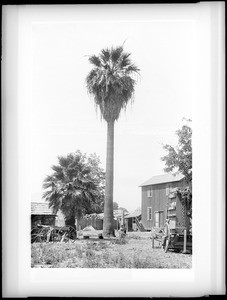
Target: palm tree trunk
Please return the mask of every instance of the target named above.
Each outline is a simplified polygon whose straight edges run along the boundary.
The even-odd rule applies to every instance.
[[[105,189],[105,193],[104,212],[103,234],[103,236],[115,236],[114,229],[113,208],[113,184],[114,162],[114,121],[110,121],[108,122],[107,123],[107,146],[106,167],[106,172]]]
[[[65,225],[68,226],[66,225],[71,226],[74,228],[76,228],[76,227],[75,223],[76,219],[73,215],[72,217],[65,219]]]

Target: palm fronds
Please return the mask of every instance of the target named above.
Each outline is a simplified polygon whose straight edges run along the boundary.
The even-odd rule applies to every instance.
[[[52,166],[53,173],[45,177],[43,184],[44,191],[43,196],[55,213],[60,209],[64,214],[68,218],[77,216],[81,216],[82,213],[87,213],[96,202],[99,199],[104,199],[103,192],[103,182],[104,180],[103,171],[99,166],[99,161],[96,161],[97,156],[87,156],[86,154],[82,154],[79,150],[70,154],[65,157],[59,155],[58,160],[59,164]]]
[[[123,47],[121,46],[115,48],[111,48],[111,59],[114,64],[117,63],[121,56],[123,52]]]
[[[136,81],[130,76],[140,71],[138,67],[130,61],[130,53],[125,53],[122,46],[114,48],[109,49],[107,48],[102,50],[98,57],[99,57],[100,65],[95,64],[95,68],[90,71],[86,79],[87,87],[89,93],[94,96],[95,103],[99,108],[101,112],[101,116],[107,121],[112,120],[117,120],[119,117],[121,109],[126,107],[128,101],[132,98]],[[91,56],[89,60],[91,63],[90,59],[95,56]]]
[[[96,66],[99,67],[101,66],[101,62],[99,58],[100,57],[98,57],[94,55],[93,55],[90,57],[89,58],[90,63],[91,63]]]
[[[126,71],[124,72],[129,74],[134,72],[139,74],[140,69],[136,66],[133,64],[126,66],[125,70]]]
[[[130,53],[126,53],[124,54],[123,54],[120,61],[119,60],[119,64],[120,68],[123,68],[131,64],[131,59],[130,61],[129,56],[132,54]]]
[[[100,56],[102,60],[104,63],[108,63],[109,60],[111,55],[110,56],[110,51],[108,48],[106,49],[101,50],[101,52]]]

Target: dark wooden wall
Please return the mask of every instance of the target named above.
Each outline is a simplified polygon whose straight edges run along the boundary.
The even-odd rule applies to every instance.
[[[38,225],[36,224],[43,225],[53,225],[54,227],[55,223],[56,217],[55,215],[31,215],[31,226],[32,228],[36,226]]]
[[[141,210],[142,216],[142,223],[144,227],[147,230],[151,230],[153,226],[154,228],[155,222],[155,212],[158,211],[163,211],[163,220],[165,221],[167,214],[168,197],[166,194],[166,183],[162,184],[153,185],[152,187],[153,191],[153,196],[148,198],[147,194],[147,190],[151,187],[149,186],[144,186],[141,188],[142,196],[141,194],[142,200]],[[182,210],[181,204],[179,199],[176,199],[177,203],[177,208],[178,224],[182,224],[181,214]],[[183,180],[179,182],[173,182],[169,184],[171,184],[171,188],[178,187],[182,188],[182,187],[186,186],[186,184],[184,180]],[[147,209],[148,207],[152,207],[152,220],[147,220]],[[182,225],[178,225],[176,226],[180,226]]]

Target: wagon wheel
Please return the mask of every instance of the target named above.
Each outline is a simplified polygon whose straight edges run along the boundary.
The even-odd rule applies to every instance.
[[[38,243],[42,242],[42,236],[41,238],[40,234],[35,233],[31,235],[31,242],[34,243]]]
[[[62,237],[62,235],[60,231],[61,230],[55,229],[53,231],[52,229],[51,236],[51,240],[54,242],[60,242]]]
[[[37,227],[33,227],[31,230],[31,243],[35,242],[36,240],[38,229]]]
[[[66,233],[66,226],[62,226],[64,227],[59,228],[55,234],[56,239],[55,240],[55,241],[59,241],[60,242],[64,241]]]
[[[61,228],[62,233],[63,231],[64,237],[64,241],[65,239],[69,240],[72,239],[70,240],[75,240],[77,236],[77,233],[75,228],[69,225],[67,225]]]
[[[32,234],[32,236],[31,237],[33,242],[39,243],[44,242],[44,236],[42,231],[38,231],[37,233]]]
[[[31,234],[31,241],[32,243],[37,242],[42,242],[43,240],[43,235],[42,228],[34,227],[33,229],[32,227]]]
[[[33,227],[31,230],[31,235],[36,233],[38,231],[38,227]]]
[[[45,228],[41,228],[38,234],[39,236],[40,243],[41,242],[46,242],[47,236],[47,230]]]

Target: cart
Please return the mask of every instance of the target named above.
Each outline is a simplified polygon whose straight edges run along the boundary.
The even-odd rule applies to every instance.
[[[170,220],[169,227],[169,232],[168,236],[164,238],[164,233],[163,236],[163,240],[162,245],[165,252],[170,250],[178,252],[182,251],[184,253],[188,253],[188,252],[192,253],[192,244],[191,221],[192,197],[191,189],[189,187],[185,187],[183,190],[176,187],[171,189],[168,195],[168,198],[166,210],[166,218]]]
[[[72,240],[74,241],[77,237],[76,229],[73,227],[69,225],[61,227],[56,226],[40,225],[36,225],[38,226],[32,228],[31,233],[31,243],[54,242],[60,242]]]
[[[154,241],[158,242],[160,247],[162,247],[165,252],[169,251],[188,253],[192,253],[192,237],[191,233],[187,233],[187,231],[185,227],[177,227],[173,229],[170,229],[170,235],[165,238],[164,232],[164,228],[153,228],[151,236],[152,242],[152,248],[154,248]]]

